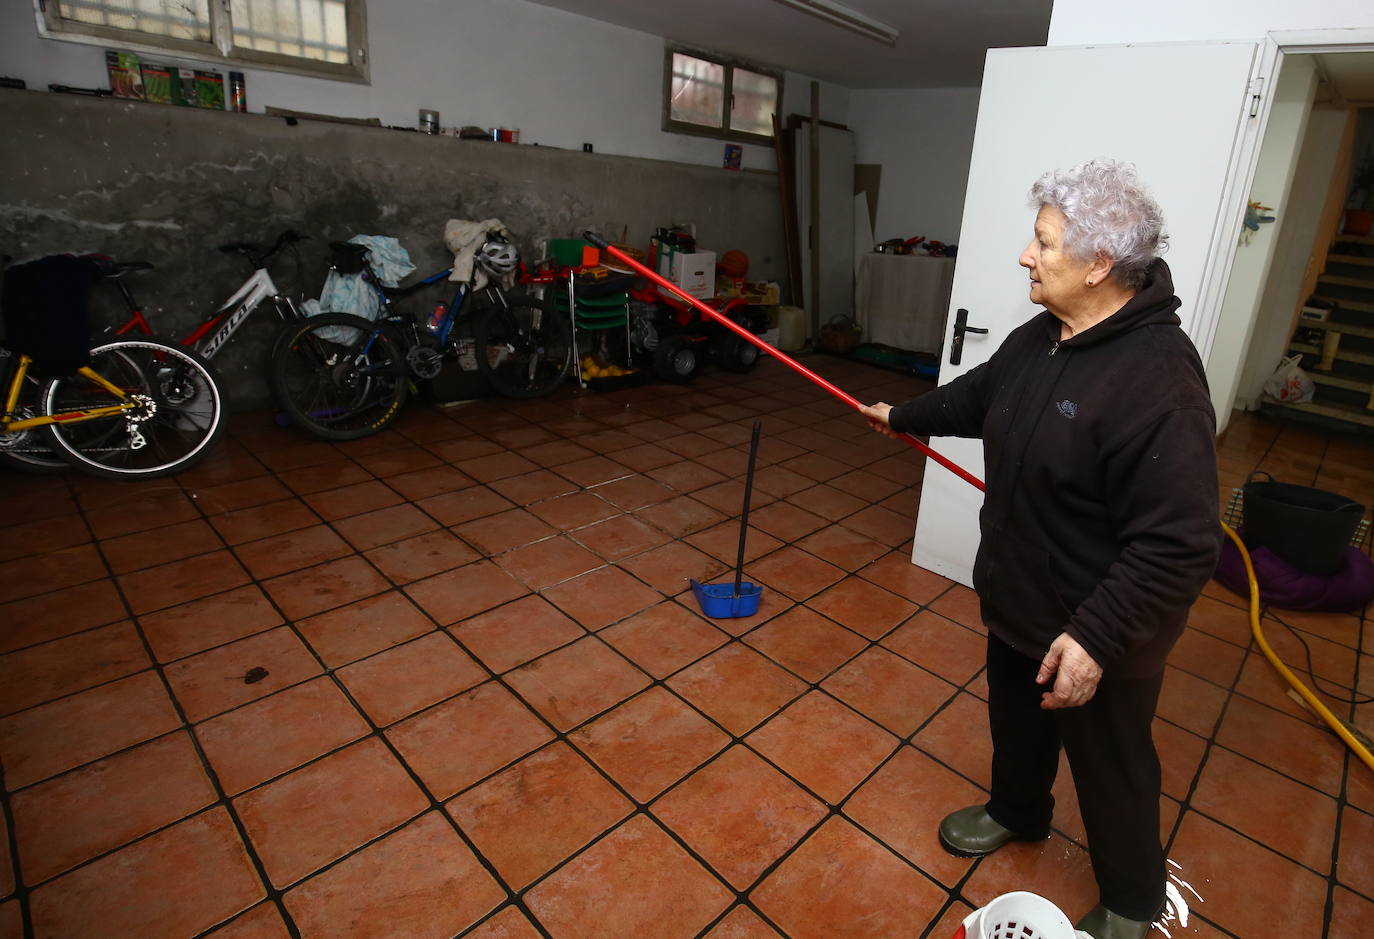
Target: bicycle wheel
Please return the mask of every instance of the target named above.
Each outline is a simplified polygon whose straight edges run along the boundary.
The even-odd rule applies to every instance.
[[[32,428],[10,433],[0,433],[0,464],[21,472],[36,474],[47,474],[69,470],[69,463],[53,451],[48,444],[48,437],[43,428]],[[41,415],[41,393],[44,382],[30,374],[25,377],[14,413],[18,418],[31,418]],[[4,387],[8,390],[8,379]]]
[[[477,364],[491,386],[503,396],[514,398],[533,398],[548,395],[558,387],[567,372],[573,354],[569,321],[544,301],[525,294],[513,294],[506,297],[506,307],[491,307],[480,314],[474,325]]]
[[[322,438],[337,440],[357,439],[380,431],[398,416],[408,390],[404,351],[395,336],[378,324],[350,314],[328,313],[288,324],[274,345],[270,382],[278,401],[293,421]]]
[[[148,338],[115,340],[92,349],[90,368],[133,398],[138,407],[108,418],[58,423],[46,428],[54,451],[78,468],[102,476],[117,478],[143,478],[167,475],[188,468],[204,456],[223,431],[225,415],[222,396],[209,365],[201,356],[183,347]],[[50,379],[42,391],[42,412],[53,417],[115,404],[119,400],[105,388],[78,374]]]

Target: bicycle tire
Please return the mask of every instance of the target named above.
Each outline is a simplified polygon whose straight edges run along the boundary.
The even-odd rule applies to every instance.
[[[477,365],[491,387],[505,397],[521,399],[543,397],[556,390],[568,372],[572,357],[571,328],[566,318],[545,301],[526,294],[507,295],[505,309],[490,306],[480,313],[474,324]]]
[[[408,393],[408,380],[403,347],[391,332],[373,321],[349,314],[327,313],[288,324],[274,344],[270,377],[274,396],[293,422],[320,437],[333,440],[357,439],[379,432],[396,419]]]
[[[224,400],[212,369],[203,357],[181,346],[148,337],[107,342],[91,350],[91,369],[129,394],[143,396],[149,406],[133,419],[125,415],[55,424],[46,427],[52,449],[78,469],[109,478],[150,478],[172,474],[193,466],[209,452],[224,430]],[[118,401],[109,391],[79,374],[50,379],[41,393],[43,414],[50,416],[111,405]]]

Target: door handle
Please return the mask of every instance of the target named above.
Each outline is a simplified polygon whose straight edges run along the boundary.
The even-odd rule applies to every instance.
[[[955,365],[961,364],[962,353],[965,333],[987,334],[989,329],[970,326],[967,326],[968,310],[960,308],[956,312],[956,320],[953,330],[953,335],[950,345],[950,364]]]

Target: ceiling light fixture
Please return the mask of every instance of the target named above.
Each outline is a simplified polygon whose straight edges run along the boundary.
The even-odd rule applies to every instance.
[[[853,9],[831,0],[776,0],[779,2],[817,17],[866,37],[885,44],[895,46],[899,34],[898,30]]]

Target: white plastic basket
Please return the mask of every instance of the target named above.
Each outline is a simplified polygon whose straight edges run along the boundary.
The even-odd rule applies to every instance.
[[[984,907],[975,911],[964,920],[954,939],[1074,939],[1085,934],[1078,933],[1063,912],[1052,902],[1031,892],[1017,891],[999,896]]]

